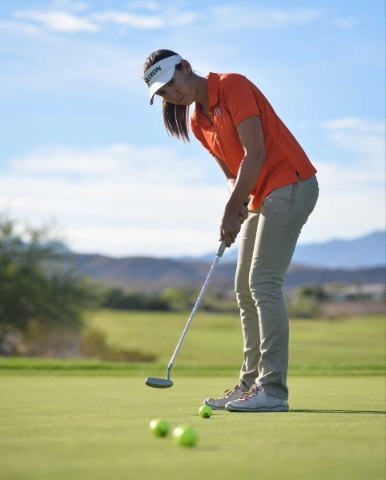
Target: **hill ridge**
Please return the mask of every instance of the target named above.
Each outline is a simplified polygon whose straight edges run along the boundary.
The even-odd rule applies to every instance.
[[[107,284],[117,285],[129,290],[153,292],[159,292],[167,288],[185,285],[200,288],[208,275],[211,262],[194,262],[146,257],[113,258],[96,254],[73,254],[69,257],[74,261],[76,267],[80,273]],[[327,283],[335,282],[352,284],[356,282],[365,283],[385,283],[386,271],[385,267],[366,268],[354,270],[350,269],[340,269],[322,268],[315,266],[292,263],[285,278],[284,288],[293,288],[304,284]],[[223,262],[219,261],[211,280],[210,287],[217,290],[229,290],[233,289],[236,266],[234,262]]]

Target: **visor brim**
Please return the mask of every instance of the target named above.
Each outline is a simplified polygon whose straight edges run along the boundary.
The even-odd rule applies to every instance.
[[[175,67],[169,69],[152,84],[150,88],[150,105],[152,105],[154,101],[154,97],[157,92],[167,83],[171,80],[175,72]]]

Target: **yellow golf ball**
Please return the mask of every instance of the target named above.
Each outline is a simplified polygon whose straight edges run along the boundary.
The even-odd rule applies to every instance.
[[[193,427],[186,425],[182,425],[174,429],[173,434],[173,438],[176,443],[181,446],[188,446],[190,447],[195,445],[198,439],[198,435],[196,431]]]
[[[163,437],[167,435],[169,431],[169,424],[166,420],[159,418],[151,421],[149,427],[154,436],[159,437]]]
[[[206,405],[204,405],[200,407],[199,411],[199,415],[203,418],[210,418],[212,414],[212,410],[210,406]]]

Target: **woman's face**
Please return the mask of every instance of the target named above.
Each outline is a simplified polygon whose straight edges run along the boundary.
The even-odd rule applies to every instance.
[[[176,69],[172,79],[159,90],[155,93],[160,96],[168,102],[173,104],[190,105],[194,102],[197,94],[197,90],[189,63],[185,61],[181,61],[183,67],[180,71]]]

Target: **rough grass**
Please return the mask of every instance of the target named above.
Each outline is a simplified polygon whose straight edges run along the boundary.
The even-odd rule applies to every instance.
[[[2,389],[0,400],[0,453],[0,478],[5,480],[125,480],[134,478],[168,480],[258,478],[296,480],[380,480],[385,478],[385,383],[382,377],[293,377],[290,381],[290,413],[242,414],[216,411],[208,421],[198,417],[198,409],[204,397],[218,394],[234,383],[234,377],[178,378],[173,388],[166,390],[156,390],[145,386],[142,379],[133,377],[26,375],[15,373],[1,377]],[[175,446],[170,438],[153,438],[148,429],[150,420],[157,417],[165,417],[173,427],[185,423],[193,425],[199,433],[198,445],[192,449]]]
[[[385,375],[385,323],[383,315],[332,320],[291,320],[290,335],[290,354],[289,375]],[[155,354],[158,361],[150,363],[120,363],[73,359],[74,360],[19,358],[0,358],[0,372],[19,370],[37,371],[41,370],[102,372],[106,374],[145,375],[157,376],[165,374],[166,368],[189,316],[189,312],[125,312],[109,310],[99,310],[89,320],[89,326],[106,332],[109,344],[117,348],[142,351],[146,354]],[[216,375],[220,376],[237,375],[242,359],[242,338],[238,315],[197,312],[173,367],[173,375]]]
[[[290,332],[290,360],[292,365],[326,362],[330,364],[344,364],[352,361],[358,364],[373,364],[384,358],[385,350],[385,327],[384,316],[373,316],[334,320],[292,320]],[[105,330],[108,334],[108,341],[126,348],[138,349],[156,354],[160,363],[168,362],[180,337],[190,312],[161,312],[157,313],[139,312],[119,312],[108,310],[100,310],[90,320],[91,325]],[[178,356],[178,365],[224,365],[239,365],[242,359],[242,340],[239,316],[235,314],[218,314],[198,312],[194,318]]]

